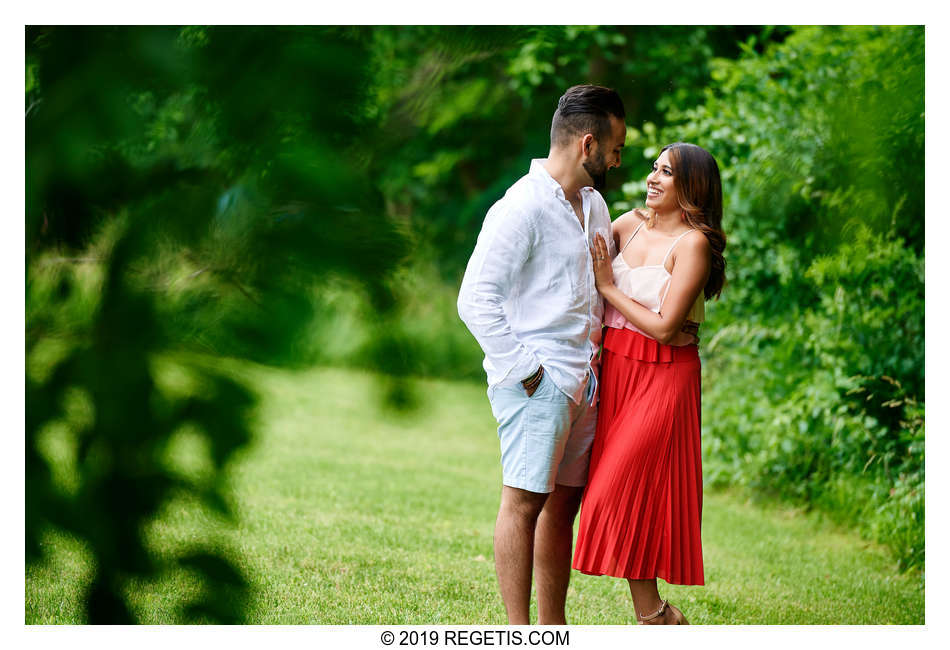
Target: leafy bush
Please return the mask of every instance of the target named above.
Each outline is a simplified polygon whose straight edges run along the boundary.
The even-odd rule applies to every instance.
[[[705,360],[704,456],[709,483],[737,484],[823,509],[890,546],[904,567],[923,567],[924,350],[923,203],[923,29],[915,27],[816,28],[797,29],[785,42],[767,47],[762,55],[750,49],[737,61],[715,61],[703,104],[672,112],[667,127],[637,130],[635,142],[651,158],[662,143],[683,140],[703,145],[719,159],[724,181],[728,284],[720,302],[710,305]],[[626,203],[642,201],[642,184],[628,184]]]

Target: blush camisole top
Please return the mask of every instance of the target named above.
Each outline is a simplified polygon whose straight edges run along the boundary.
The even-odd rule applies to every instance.
[[[669,288],[672,276],[665,266],[675,246],[689,231],[678,236],[672,243],[661,264],[630,267],[621,254],[643,225],[642,221],[612,262],[612,267],[616,286],[627,296],[654,312],[659,313]],[[618,310],[608,303],[605,308],[604,325],[615,328],[626,328],[650,336],[629,322]],[[701,291],[687,315],[687,319],[699,323],[704,320],[704,296]]]

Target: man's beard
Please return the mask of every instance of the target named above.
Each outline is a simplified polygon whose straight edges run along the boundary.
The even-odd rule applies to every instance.
[[[592,185],[596,190],[601,191],[605,188],[606,182],[606,175],[607,169],[604,157],[599,150],[589,161],[583,163],[584,168],[592,179]]]

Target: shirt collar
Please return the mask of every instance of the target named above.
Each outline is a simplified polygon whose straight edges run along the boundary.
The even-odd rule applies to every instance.
[[[532,159],[529,171],[529,175],[537,178],[550,188],[553,193],[561,198],[565,198],[564,192],[561,186],[550,174],[546,169],[543,164],[548,159]],[[592,192],[594,188],[590,186],[581,187],[581,193],[587,193]]]

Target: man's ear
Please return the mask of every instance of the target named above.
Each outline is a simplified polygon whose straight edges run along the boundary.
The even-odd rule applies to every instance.
[[[589,134],[585,134],[581,141],[582,149],[582,154],[588,157],[591,153],[594,137],[592,134],[588,133]]]

